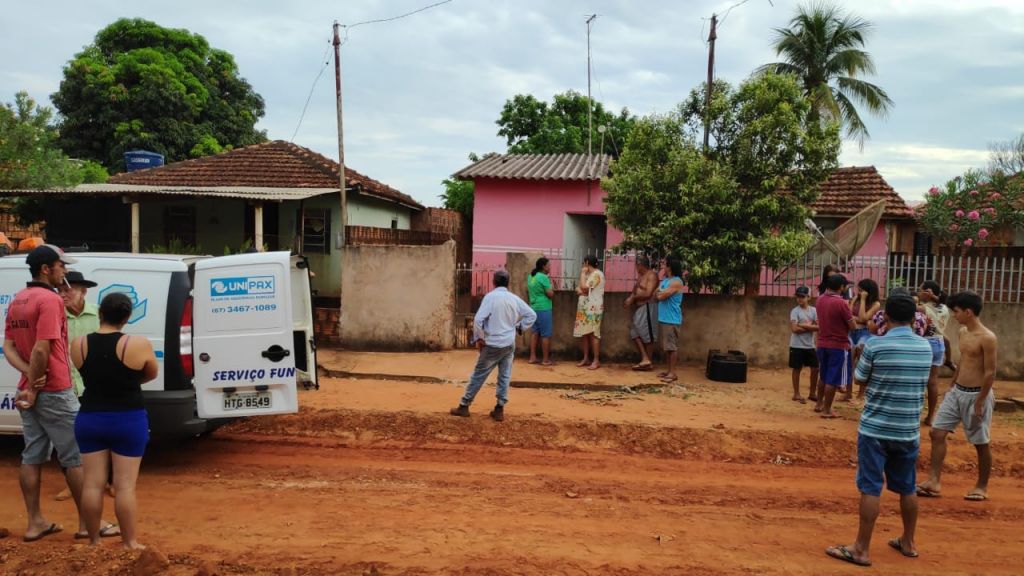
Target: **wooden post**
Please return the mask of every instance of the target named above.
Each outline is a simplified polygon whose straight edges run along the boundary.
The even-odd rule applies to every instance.
[[[262,202],[257,202],[254,206],[254,246],[257,251],[260,252],[264,251],[264,240],[263,217],[263,206]]]
[[[140,253],[140,206],[139,202],[132,198],[131,205],[131,252],[136,254]]]

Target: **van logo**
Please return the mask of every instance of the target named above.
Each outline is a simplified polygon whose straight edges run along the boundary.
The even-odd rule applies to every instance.
[[[98,294],[97,298],[97,302],[101,302],[106,295],[110,293],[118,292],[126,294],[132,302],[132,313],[127,324],[134,324],[146,317],[148,309],[148,299],[144,298],[140,299],[139,295],[134,286],[125,284],[111,284],[102,289]]]
[[[210,281],[211,297],[245,296],[254,295],[271,295],[275,293],[275,276],[251,276],[249,277],[215,278]]]

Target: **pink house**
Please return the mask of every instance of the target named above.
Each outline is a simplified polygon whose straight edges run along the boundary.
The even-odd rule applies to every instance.
[[[477,162],[456,173],[454,177],[475,182],[473,229],[473,265],[483,267],[503,266],[508,252],[540,251],[551,257],[555,268],[553,276],[571,282],[579,268],[579,261],[586,252],[604,255],[604,267],[609,280],[608,290],[629,290],[632,285],[632,260],[603,253],[622,241],[622,233],[607,223],[604,202],[606,192],[600,188],[600,178],[608,175],[611,158],[605,155],[567,154],[544,155],[496,155]],[[888,254],[907,250],[915,244],[912,211],[873,166],[837,168],[821,187],[821,195],[811,206],[815,222],[826,233],[880,198],[887,201],[885,212],[873,235],[854,260],[877,270],[883,281]],[[775,275],[766,270],[766,279]]]
[[[598,256],[607,268],[610,279],[628,277],[633,265],[622,258],[605,255],[605,251],[621,243],[622,233],[607,224],[604,202],[606,192],[600,187],[600,179],[607,175],[611,159],[608,155],[553,154],[549,155],[498,155],[483,159],[456,173],[454,177],[475,182],[473,226],[473,265],[485,267],[505,265],[506,253],[538,251],[550,256],[556,269],[554,277],[573,278],[584,255],[590,253]],[[623,286],[608,284],[611,290],[627,289],[628,279]]]

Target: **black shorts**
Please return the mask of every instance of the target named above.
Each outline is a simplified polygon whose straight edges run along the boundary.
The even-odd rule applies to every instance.
[[[803,367],[818,368],[819,366],[816,349],[791,348],[789,356],[789,367],[795,369],[799,369]]]

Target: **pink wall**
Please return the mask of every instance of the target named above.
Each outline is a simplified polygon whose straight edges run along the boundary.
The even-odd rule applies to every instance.
[[[506,252],[563,249],[565,215],[569,213],[578,214],[603,214],[605,193],[596,181],[592,185],[588,204],[587,182],[575,182],[532,180],[510,180],[484,178],[475,181],[473,229],[474,250],[473,255],[474,263],[486,265],[503,265]],[[622,234],[609,226],[606,244],[610,248],[622,240]]]
[[[858,257],[886,257],[888,253],[888,236],[886,230],[886,226],[885,222],[880,222],[868,241],[857,254]]]

